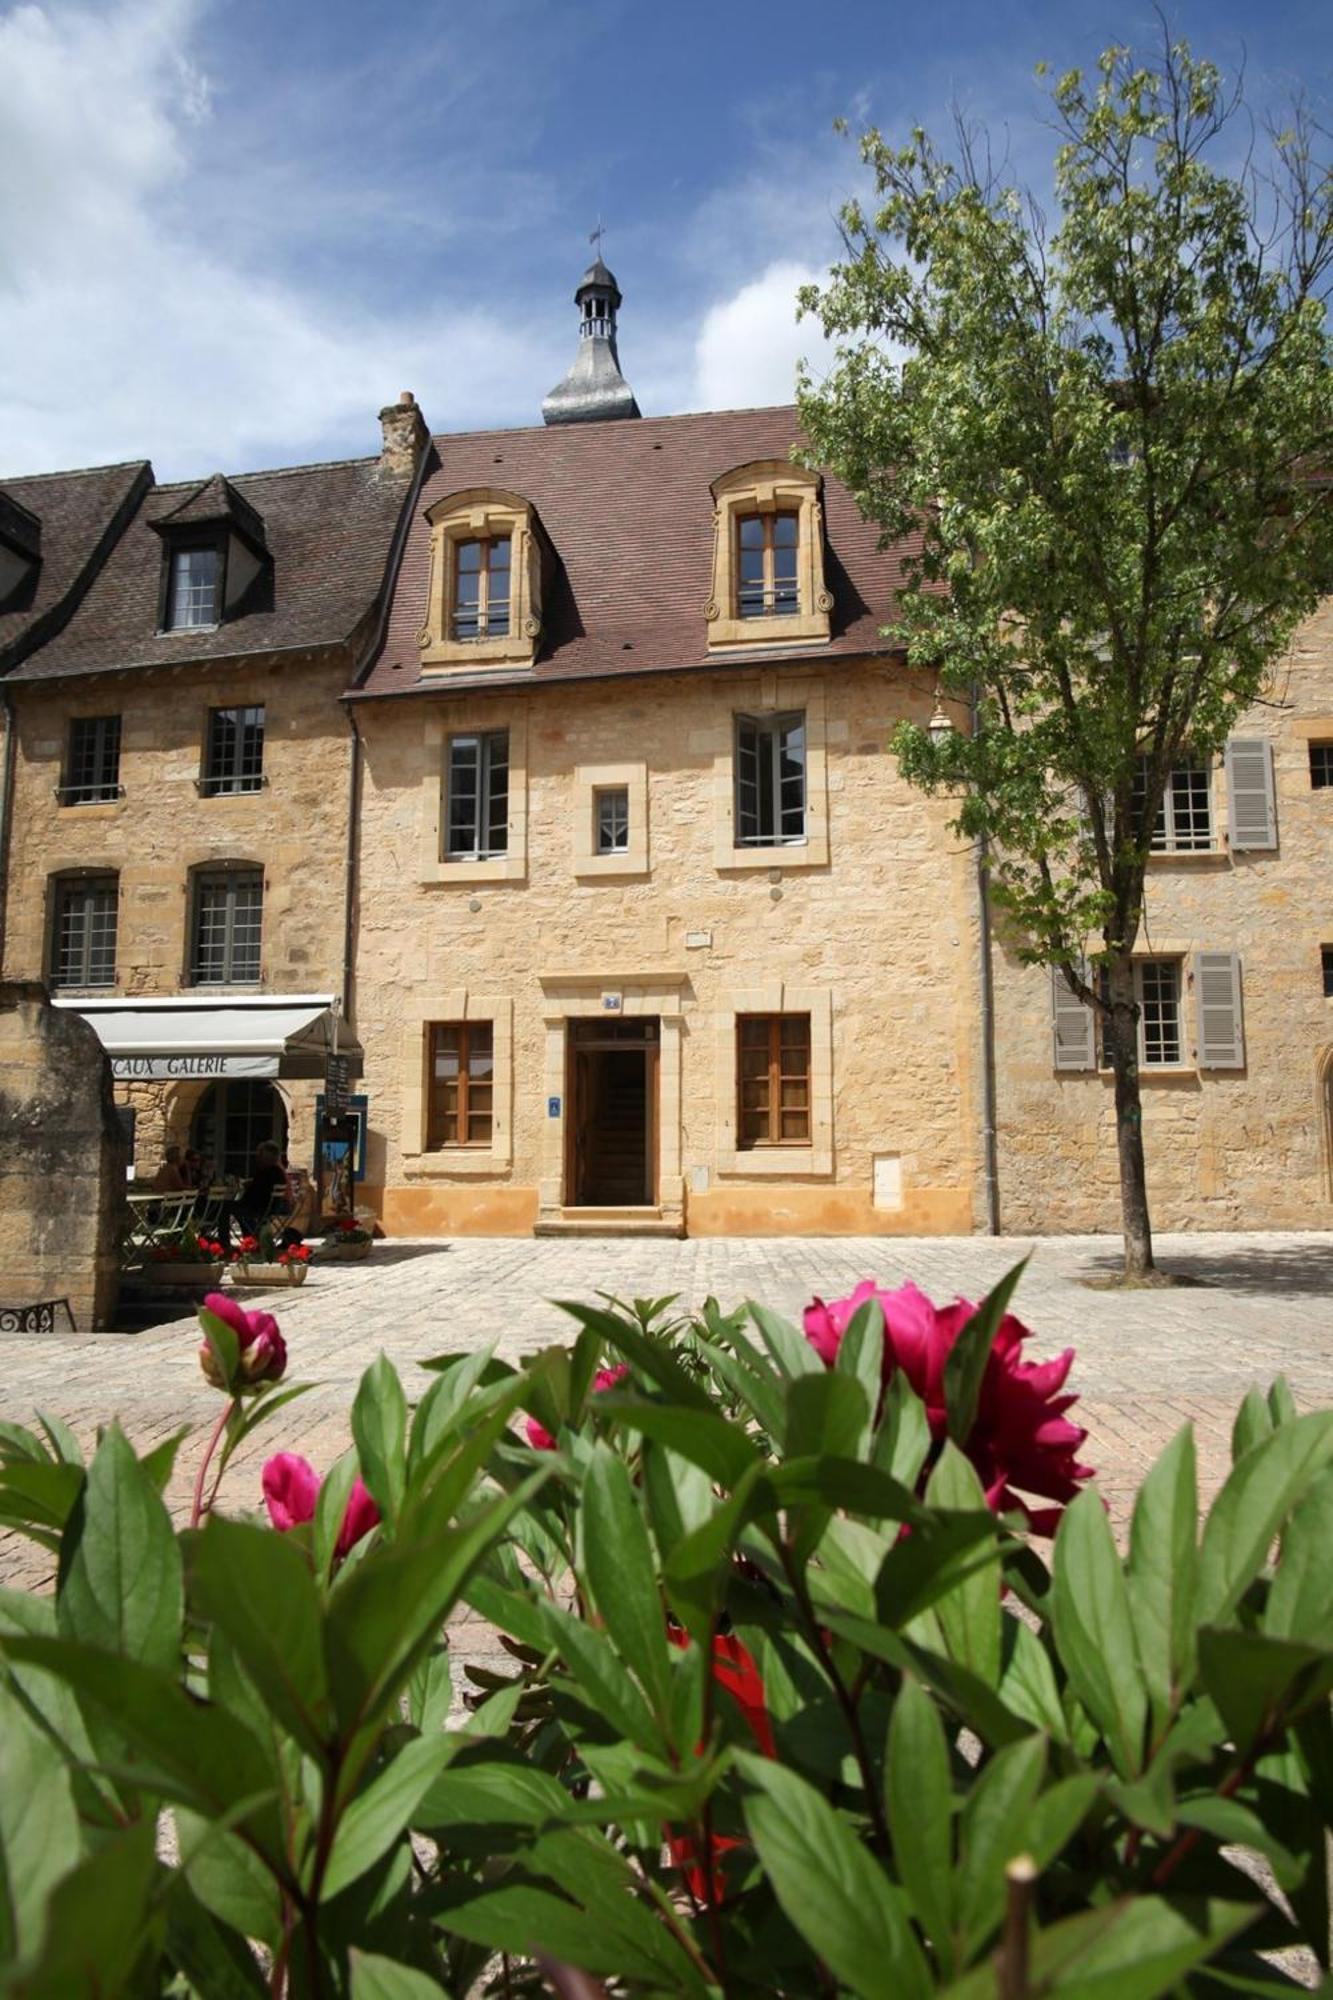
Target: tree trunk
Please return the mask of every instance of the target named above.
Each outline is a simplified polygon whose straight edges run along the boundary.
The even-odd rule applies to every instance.
[[[1146,1186],[1138,1054],[1137,1015],[1131,958],[1125,953],[1109,965],[1109,1010],[1105,1018],[1106,1042],[1114,1077],[1116,1124],[1124,1247],[1124,1276],[1129,1279],[1142,1278],[1155,1269]]]

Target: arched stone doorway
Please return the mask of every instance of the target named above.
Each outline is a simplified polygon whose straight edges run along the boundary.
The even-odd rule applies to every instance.
[[[191,1124],[190,1144],[201,1154],[207,1172],[211,1164],[215,1173],[246,1178],[250,1172],[256,1147],[265,1140],[274,1140],[285,1154],[289,1119],[281,1094],[270,1082],[239,1079],[214,1083],[205,1090],[195,1109]]]
[[[1333,1046],[1329,1046],[1319,1058],[1317,1064],[1317,1112],[1320,1128],[1324,1186],[1327,1197],[1333,1200]]]

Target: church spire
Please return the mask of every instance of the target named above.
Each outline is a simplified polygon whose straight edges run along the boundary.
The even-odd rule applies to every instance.
[[[637,417],[641,414],[630,386],[621,374],[617,345],[617,313],[623,299],[615,279],[600,255],[601,224],[591,235],[598,252],[573,295],[580,311],[579,342],[576,359],[566,375],[542,402],[542,415],[546,424],[601,421]]]

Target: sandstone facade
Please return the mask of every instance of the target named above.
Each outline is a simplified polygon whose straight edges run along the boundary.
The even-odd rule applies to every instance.
[[[1320,947],[1333,946],[1333,787],[1312,787],[1310,741],[1333,743],[1333,602],[1302,629],[1262,697],[1232,734],[1272,743],[1278,845],[1270,851],[1234,852],[1228,844],[1225,760],[1210,771],[1214,847],[1207,852],[1155,856],[1150,862],[1146,914],[1137,954],[1176,960],[1183,973],[1181,1063],[1169,1069],[1141,1069],[1147,1178],[1153,1222],[1158,1229],[1333,1227],[1333,998],[1325,996]],[[993,951],[1001,1219],[1006,1231],[1055,1232],[1119,1228],[1119,1200],[1111,1073],[1057,1074],[1053,1065],[1050,974],[1022,967],[998,930]],[[1199,951],[1233,951],[1240,957],[1245,1061],[1240,1069],[1211,1069],[1200,1066],[1192,965]]]
[[[964,1233],[980,1225],[976,860],[945,832],[946,809],[907,788],[886,745],[897,720],[929,716],[930,690],[894,663],[842,660],[573,686],[435,695],[359,709],[366,758],[360,824],[355,1007],[365,1049],[371,1139],[366,1191],[393,1233],[517,1233],[599,1212],[573,1203],[569,1175],[572,1051],[580,1023],[645,1020],[657,1025],[654,1211],[693,1233]],[[809,842],[753,866],[732,839],[734,715],[803,708],[810,740]],[[813,1127],[809,1147],[737,1150],[736,1014],[784,1011],[810,1014]],[[508,873],[439,862],[444,744],[454,731],[509,730],[511,831]],[[425,1101],[430,1023],[468,1020],[493,1024],[496,1074],[492,1145],[427,1149]],[[621,782],[645,817],[643,845],[593,873],[586,832],[596,785]]]

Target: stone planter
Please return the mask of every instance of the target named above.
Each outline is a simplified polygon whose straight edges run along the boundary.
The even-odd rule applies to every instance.
[[[342,1243],[335,1239],[322,1242],[315,1253],[318,1262],[356,1262],[363,1261],[369,1256],[372,1246],[370,1241],[359,1243]]]
[[[149,1259],[141,1268],[141,1282],[154,1286],[192,1287],[201,1291],[220,1289],[225,1268],[219,1261],[210,1263],[157,1261]]]
[[[234,1264],[228,1268],[228,1278],[231,1285],[237,1287],[268,1287],[299,1286],[305,1282],[308,1266],[303,1262],[277,1263],[251,1262]]]

